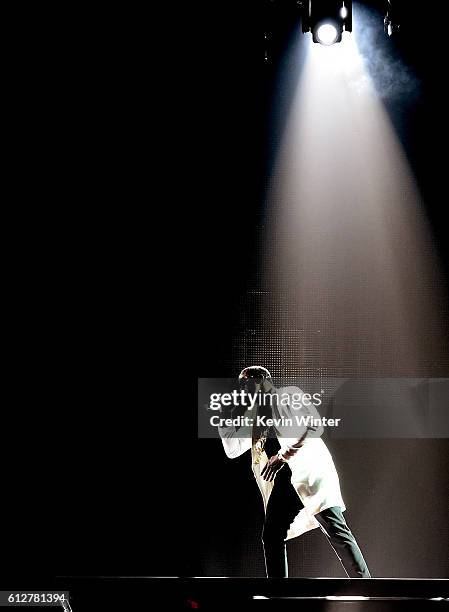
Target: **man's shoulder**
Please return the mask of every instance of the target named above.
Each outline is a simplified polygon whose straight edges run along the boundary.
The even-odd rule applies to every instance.
[[[277,393],[280,395],[284,394],[291,395],[289,396],[296,394],[303,394],[303,392],[299,387],[291,385],[291,386],[282,387],[277,389]]]

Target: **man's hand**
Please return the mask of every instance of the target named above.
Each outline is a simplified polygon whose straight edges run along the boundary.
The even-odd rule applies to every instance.
[[[265,480],[269,481],[273,481],[278,471],[284,466],[285,462],[276,455],[273,455],[269,460],[261,471],[261,475]]]

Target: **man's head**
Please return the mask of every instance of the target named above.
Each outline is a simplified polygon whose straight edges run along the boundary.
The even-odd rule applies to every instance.
[[[241,388],[251,393],[256,392],[260,390],[265,391],[269,391],[273,385],[270,372],[265,368],[261,366],[249,366],[242,370],[239,376],[239,384]]]

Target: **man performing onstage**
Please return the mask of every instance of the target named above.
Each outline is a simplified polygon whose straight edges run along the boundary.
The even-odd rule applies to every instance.
[[[230,458],[234,458],[251,449],[252,469],[264,501],[265,519],[262,537],[267,577],[288,577],[288,568],[285,541],[317,527],[321,529],[336,553],[347,575],[356,578],[370,578],[370,573],[359,547],[343,515],[345,507],[341,494],[338,475],[329,451],[321,437],[322,427],[285,428],[264,426],[264,419],[260,418],[261,426],[255,418],[255,414],[271,418],[308,414],[320,418],[312,402],[301,402],[300,408],[293,410],[293,400],[281,405],[276,401],[266,401],[280,396],[294,398],[303,393],[296,387],[274,388],[270,373],[264,367],[253,366],[243,369],[238,379],[242,389],[263,399],[257,406],[257,410],[246,410],[245,415],[250,417],[251,426],[238,428],[225,426],[218,428],[226,454]]]

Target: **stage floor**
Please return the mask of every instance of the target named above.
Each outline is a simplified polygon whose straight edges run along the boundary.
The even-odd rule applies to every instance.
[[[90,609],[100,610],[121,609],[125,612],[136,610],[232,610],[267,610],[293,609],[302,611],[319,610],[377,611],[396,610],[440,610],[449,608],[449,579],[402,579],[384,578],[362,579],[336,579],[332,578],[300,579],[223,578],[135,577],[77,577],[42,578],[2,579],[2,589],[33,590],[54,590],[69,592],[70,611],[75,612]]]

